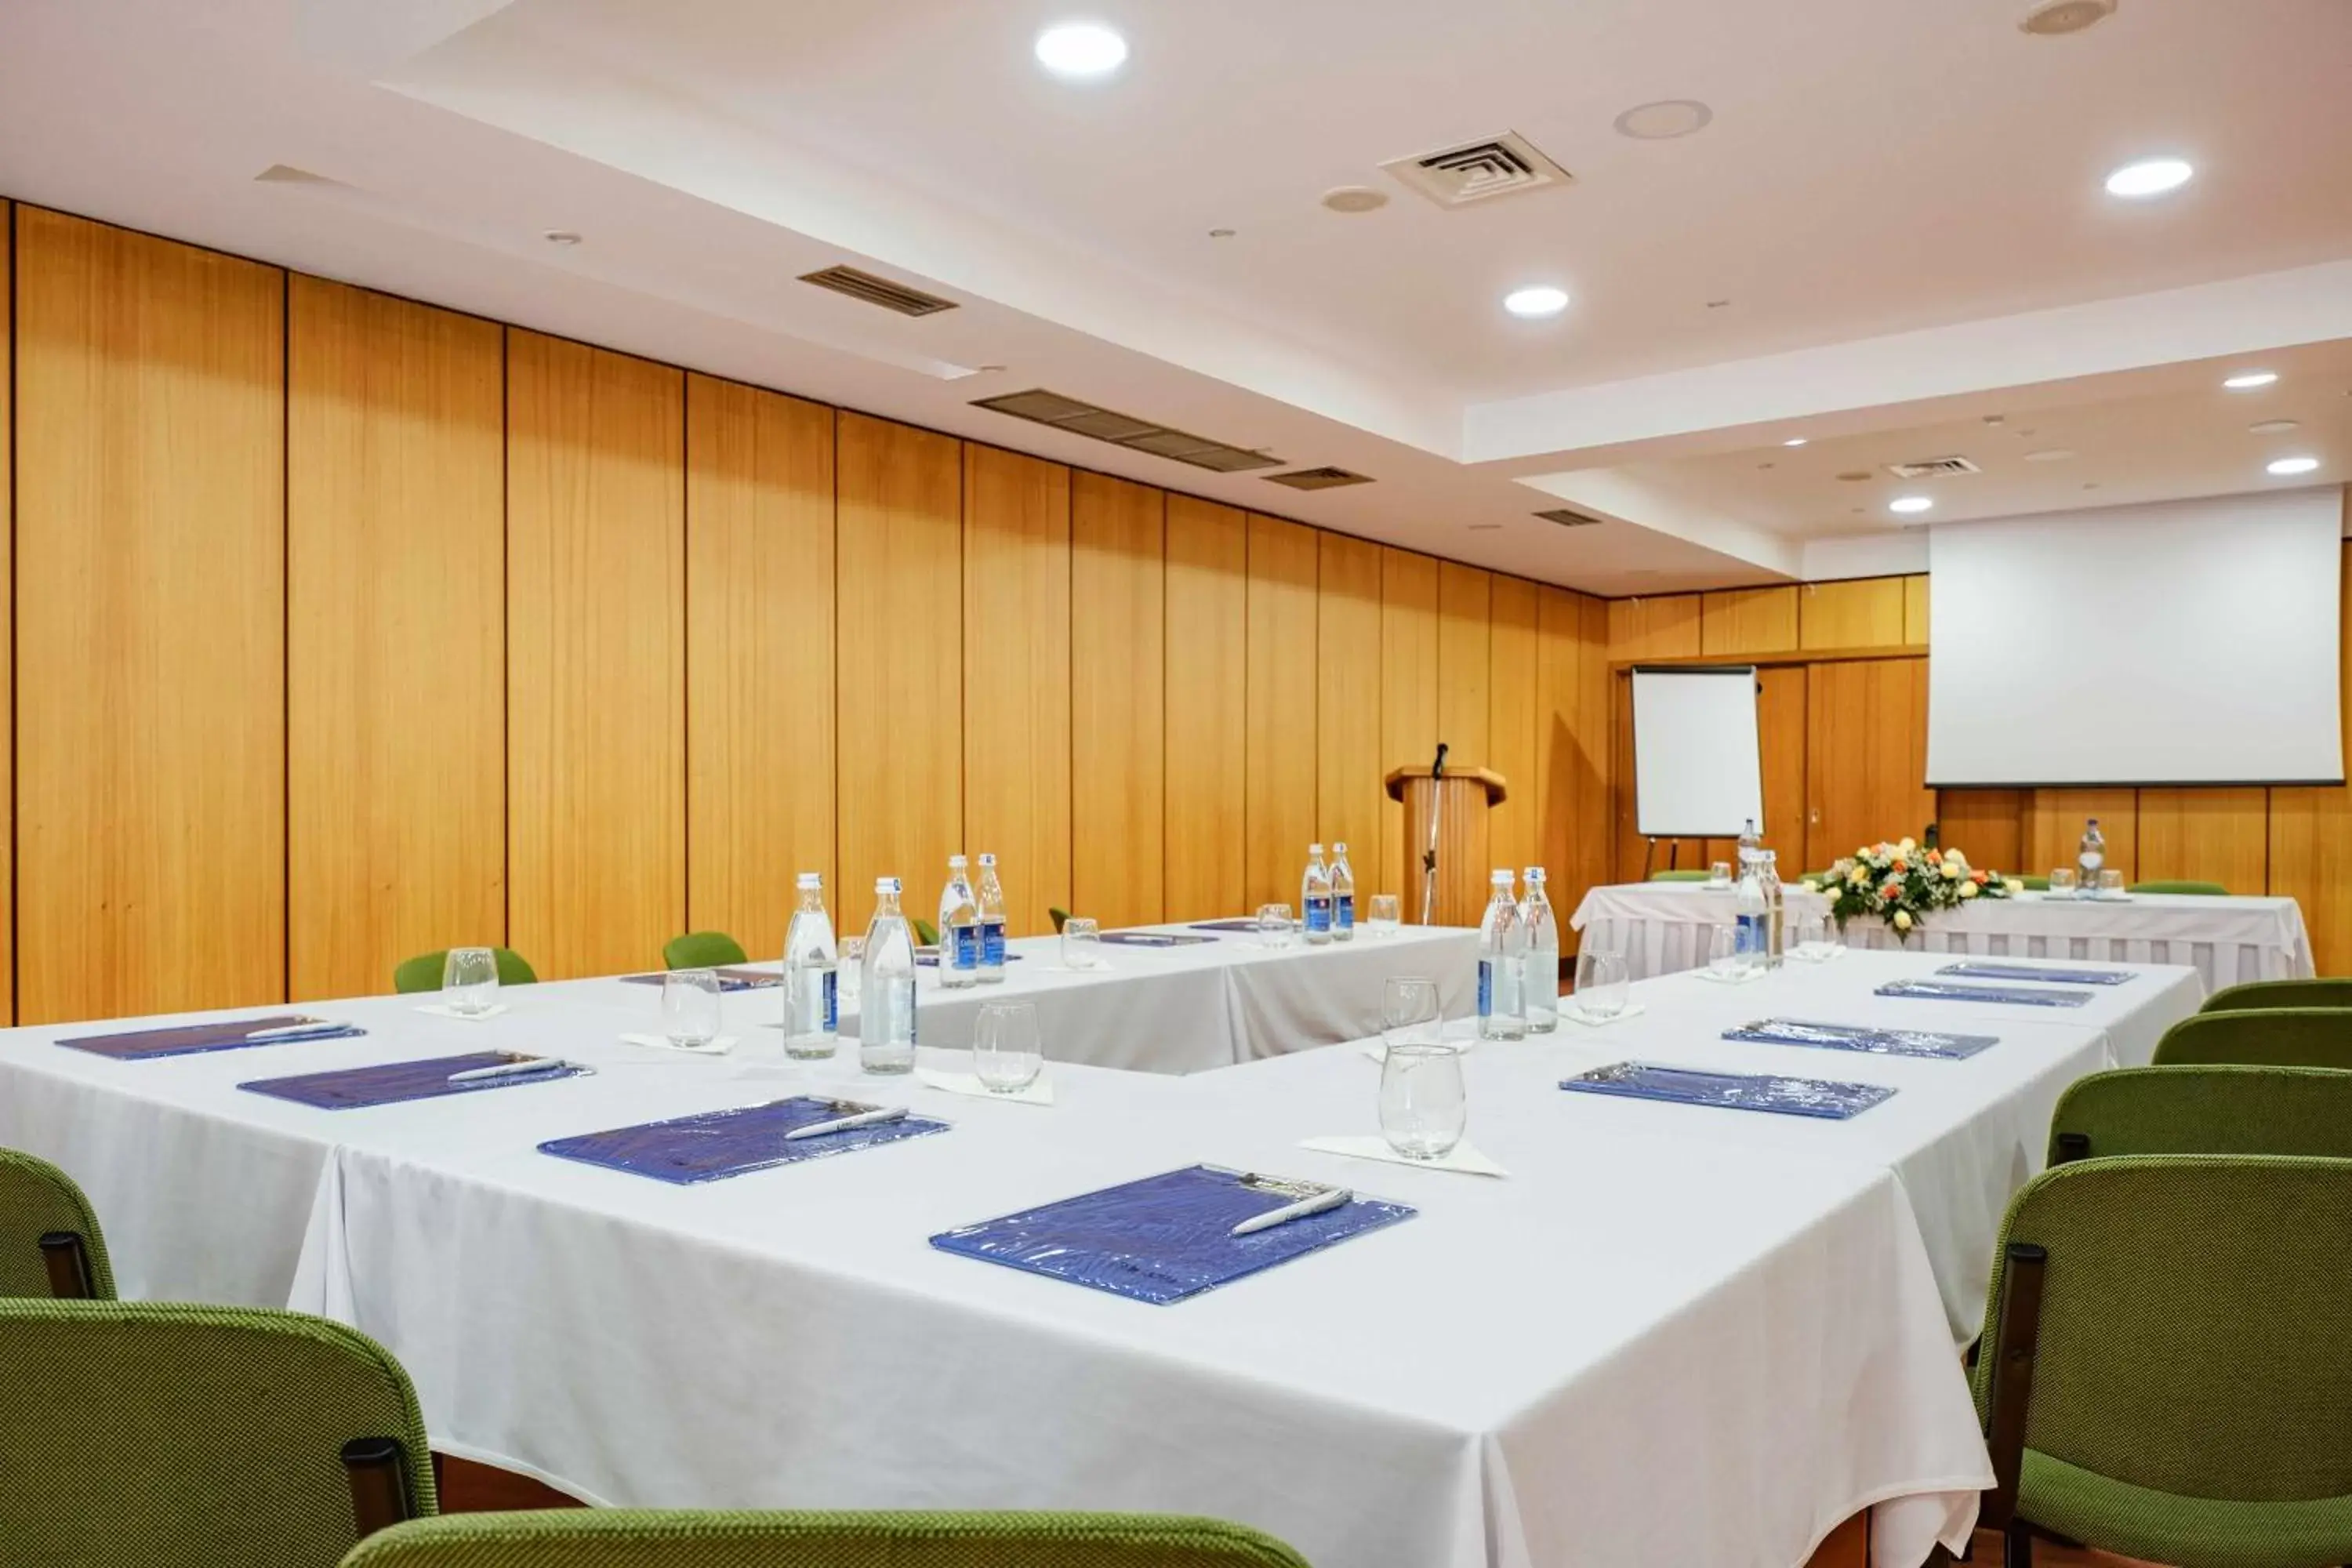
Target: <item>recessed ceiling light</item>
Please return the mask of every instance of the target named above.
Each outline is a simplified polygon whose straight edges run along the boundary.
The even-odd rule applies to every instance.
[[[1374,188],[1360,185],[1343,185],[1326,192],[1320,199],[1323,206],[1336,213],[1354,215],[1374,211],[1385,206],[1390,199],[1387,194]]]
[[[2299,422],[2292,419],[2282,418],[2257,422],[2248,426],[2249,433],[2259,435],[2274,435],[2287,433],[2299,427]]]
[[[1614,126],[1620,133],[1633,139],[1650,140],[1675,139],[1696,132],[1710,123],[1714,113],[1708,105],[1693,100],[1671,100],[1651,102],[1631,108],[1615,118]]]
[[[2294,456],[2273,460],[2266,467],[2266,471],[2272,475],[2282,477],[2299,475],[2314,471],[2321,466],[2318,458],[2308,456]]]
[[[1497,522],[1476,522],[1466,525],[1468,531],[1499,531],[1503,525]]]
[[[1128,46],[1121,34],[1100,23],[1084,21],[1058,24],[1038,34],[1033,49],[1039,63],[1055,76],[1074,79],[1099,79],[1117,71],[1128,58]]]
[[[1507,312],[1522,319],[1537,319],[1556,315],[1566,310],[1570,296],[1563,290],[1550,286],[1531,286],[1514,290],[1506,296],[1503,304]]]
[[[1914,514],[1927,511],[1935,504],[1930,497],[1916,496],[1897,497],[1888,503],[1888,510],[1898,514]]]
[[[1228,239],[1235,237],[1236,231],[1228,227],[1220,227],[1208,230],[1208,237],[1213,239]]]
[[[1706,301],[1706,308],[1712,310],[1727,308],[1733,302],[1728,299],[1717,299]]]
[[[551,244],[563,247],[578,246],[582,242],[583,236],[574,230],[551,229],[543,232],[542,238]]]
[[[2265,371],[2252,371],[2231,375],[2223,381],[2223,387],[2230,390],[2248,390],[2273,384],[2280,378],[2276,373]]]
[[[2116,0],[2039,0],[2019,22],[2020,30],[2034,36],[2050,37],[2068,35],[2091,27],[2113,14],[2116,7]]]
[[[1870,470],[1847,470],[1835,475],[1839,480],[1846,482],[1857,482],[1867,481],[1875,477]]]
[[[1801,437],[1786,439],[1781,444],[1787,447],[1800,447],[1808,444],[1810,438]]]
[[[2023,460],[2039,463],[2055,462],[2073,458],[2076,454],[2073,449],[2055,447],[2032,451],[2023,455]]]
[[[2188,183],[2195,172],[2189,163],[2179,158],[2164,157],[2137,161],[2118,168],[2108,175],[2104,184],[2110,195],[2133,199],[2144,199],[2168,193]]]

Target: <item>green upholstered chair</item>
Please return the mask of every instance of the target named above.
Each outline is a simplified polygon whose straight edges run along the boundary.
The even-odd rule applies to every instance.
[[[1048,913],[1055,930],[1057,934],[1063,931],[1071,916],[1071,911],[1059,907],[1049,907]]]
[[[1071,1513],[710,1512],[612,1510],[457,1515],[399,1525],[362,1542],[344,1560],[343,1568],[1307,1568],[1303,1559],[1282,1542],[1247,1528],[1209,1520],[1164,1516]]]
[[[2050,1165],[2081,1158],[2168,1154],[2281,1154],[2352,1159],[2352,1073],[2314,1068],[2200,1065],[2126,1068],[2093,1074],[2070,1085],[2053,1113],[2048,1158]]]
[[[2189,879],[2161,879],[2132,883],[2127,890],[2137,893],[2221,897],[2230,896],[2227,887],[2215,882]]]
[[[2199,1010],[2203,1013],[2250,1011],[2282,1008],[2352,1008],[2352,978],[2316,978],[2250,982],[2224,987],[2206,998]]]
[[[1997,1482],[1985,1495],[1979,1525],[2003,1531],[2009,1568],[2031,1563],[2037,1533],[2131,1557],[2193,1568],[2313,1568],[2352,1562],[2352,1302],[2343,1289],[2343,1258],[2352,1255],[2352,1161],[2260,1156],[2170,1155],[2082,1160],[2055,1167],[2029,1184],[2011,1203],[1997,1248],[1975,1388]]]
[[[436,1510],[430,1455],[413,1387],[398,1363],[370,1340],[337,1323],[286,1312],[144,1303],[0,1300],[0,1562],[53,1568],[330,1568],[373,1530]]]
[[[1654,882],[1704,882],[1709,880],[1712,872],[1705,869],[1668,869],[1652,872],[1648,880]]]
[[[442,987],[447,948],[420,954],[404,961],[394,969],[394,981],[395,993],[409,994],[438,991]],[[538,978],[530,964],[514,951],[501,947],[493,949],[500,986],[508,986],[535,984]]]
[[[671,938],[663,948],[664,967],[671,970],[713,968],[741,964],[748,962],[747,952],[732,936],[718,931],[699,931]]]
[[[2045,875],[2020,875],[2014,878],[2025,890],[2047,892],[2049,889],[2049,878]]]
[[[114,1299],[115,1285],[100,1227],[94,1211],[79,1185],[58,1167],[29,1154],[0,1148],[0,1298]]]
[[[2173,1025],[2160,1039],[2152,1057],[2156,1065],[2238,1064],[2265,1066],[2352,1068],[2352,1012],[2322,1007],[2296,1007],[2198,1014]]]
[[[938,946],[939,935],[937,929],[931,922],[918,916],[908,916],[909,924],[918,943],[925,947]]]

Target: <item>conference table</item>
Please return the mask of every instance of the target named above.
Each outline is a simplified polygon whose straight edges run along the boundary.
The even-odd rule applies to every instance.
[[[2293,898],[2147,894],[2087,900],[2028,891],[2011,899],[1983,900],[1931,915],[1906,940],[1877,920],[1851,921],[1842,935],[1847,945],[1984,957],[2192,965],[2210,991],[2242,982],[2313,976],[2316,970],[2300,907]],[[1622,952],[1633,978],[1697,968],[1706,963],[1709,931],[1736,919],[1736,890],[1696,882],[1643,882],[1594,887],[1570,920],[1586,947]],[[1831,900],[1791,881],[1784,884],[1786,917],[1807,913],[1826,921]]]
[[[2152,966],[2070,1010],[1879,997],[1876,987],[1948,962],[1923,954],[1856,952],[1729,986],[1687,973],[1643,983],[1619,1021],[1468,1050],[1469,1142],[1509,1173],[1485,1177],[1318,1152],[1300,1139],[1375,1133],[1378,1068],[1366,1041],[1292,1051],[1188,1077],[1054,1062],[1049,1105],[1002,1101],[785,1058],[763,1042],[713,1058],[623,1045],[650,1016],[650,992],[614,980],[539,987],[490,1024],[458,1023],[386,997],[320,1007],[369,1035],[123,1063],[56,1047],[56,1027],[0,1034],[0,1141],[60,1160],[92,1189],[127,1295],[285,1301],[349,1321],[385,1342],[415,1377],[436,1447],[530,1474],[594,1500],[675,1506],[1123,1507],[1217,1513],[1276,1531],[1318,1563],[1470,1568],[1580,1563],[1802,1563],[1827,1531],[1867,1506],[1881,1563],[1918,1562],[1934,1541],[1961,1542],[1989,1474],[1953,1343],[1971,1331],[2001,1205],[2041,1160],[2049,1105],[2074,1076],[2135,1056],[2202,993],[2193,971]],[[1416,1209],[1413,1217],[1173,1306],[1151,1306],[938,1250],[927,1238],[958,1226],[1197,1163],[1334,1183]],[[548,1156],[543,1141],[810,1092],[869,1096],[950,1123],[940,1134],[688,1187]],[[1844,1123],[1559,1093],[1561,1079],[1627,1057],[1886,1084],[1895,1096]],[[345,1112],[240,1091],[247,1079],[478,1048],[559,1050],[594,1075]],[[1999,1045],[1959,1062],[1724,1042],[1725,1023],[1794,1016],[1998,1035]],[[964,1054],[927,1046],[926,1068],[961,1068]]]

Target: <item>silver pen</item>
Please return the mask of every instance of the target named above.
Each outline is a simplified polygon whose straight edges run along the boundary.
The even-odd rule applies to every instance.
[[[897,1121],[908,1116],[908,1108],[901,1106],[866,1111],[822,1122],[808,1124],[786,1132],[783,1139],[789,1142]]]
[[[541,1057],[510,1061],[462,1070],[449,1075],[447,1081],[451,1083],[467,1083],[539,1074],[572,1066],[564,1058]]]
[[[1347,1189],[1332,1188],[1298,1201],[1250,1216],[1234,1225],[1229,1232],[1229,1236],[1239,1237],[1253,1234],[1297,1219],[1318,1215],[1339,1207],[1351,1201],[1352,1194]]]
[[[297,1038],[310,1035],[341,1030],[349,1026],[334,1021],[315,1018],[294,1024],[250,1031],[243,1037],[247,1041],[262,1041]]]

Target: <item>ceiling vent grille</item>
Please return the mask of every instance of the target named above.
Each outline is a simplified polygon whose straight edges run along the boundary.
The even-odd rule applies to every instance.
[[[1559,508],[1535,512],[1537,517],[1563,527],[1572,528],[1599,525],[1601,520],[1568,508]]]
[[[1042,389],[1030,390],[975,400],[972,405],[1216,472],[1235,472],[1282,466],[1280,458],[1162,426]]]
[[[1428,153],[1390,161],[1381,166],[1393,177],[1443,207],[1458,207],[1511,194],[1568,184],[1573,177],[1519,134],[1507,132],[1501,135]]]
[[[1972,461],[1962,456],[1948,456],[1906,462],[1885,464],[1886,471],[1895,477],[1906,479],[1915,479],[1960,474],[1973,474],[1982,471]]]
[[[1369,477],[1336,467],[1324,466],[1265,476],[1265,481],[1304,491],[1322,490],[1373,482]]]
[[[835,266],[801,276],[800,280],[910,317],[921,317],[958,308],[954,302],[850,267]]]

